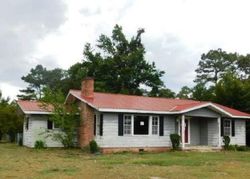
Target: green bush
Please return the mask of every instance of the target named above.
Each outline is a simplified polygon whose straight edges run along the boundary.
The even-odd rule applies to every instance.
[[[91,140],[89,144],[90,150],[91,153],[95,153],[99,152],[99,148],[95,140],[92,140],[92,142]]]
[[[237,146],[236,150],[239,151],[247,151],[248,150],[246,146]]]
[[[35,149],[44,149],[45,147],[45,142],[41,140],[37,140],[35,143]]]
[[[229,150],[230,141],[230,137],[228,136],[223,136],[224,149],[227,150]]]
[[[232,151],[236,151],[237,149],[237,145],[229,145],[227,149],[228,150]]]
[[[170,138],[172,145],[173,150],[178,150],[180,145],[180,141],[181,139],[180,135],[176,134],[170,134]]]

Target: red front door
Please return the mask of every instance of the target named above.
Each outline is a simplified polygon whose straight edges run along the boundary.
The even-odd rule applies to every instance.
[[[188,125],[189,121],[190,120],[185,119],[185,143],[189,143],[189,123]]]

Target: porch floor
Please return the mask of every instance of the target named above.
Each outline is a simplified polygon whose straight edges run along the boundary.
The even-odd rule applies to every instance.
[[[222,147],[210,146],[184,146],[186,147],[182,150],[187,151],[192,151],[207,152],[211,152],[218,151],[222,150]]]

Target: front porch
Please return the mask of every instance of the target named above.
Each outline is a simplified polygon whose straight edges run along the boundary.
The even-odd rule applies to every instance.
[[[186,115],[182,114],[177,121],[177,129],[178,133],[181,137],[181,148],[184,150],[196,150],[200,151],[200,150],[204,151],[209,150],[220,150],[221,148],[221,118],[219,117],[213,118],[215,117],[194,116]]]

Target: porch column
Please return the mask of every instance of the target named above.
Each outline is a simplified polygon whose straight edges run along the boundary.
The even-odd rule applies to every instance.
[[[182,149],[186,148],[185,147],[185,117],[184,113],[181,117],[181,131],[182,145]]]
[[[218,128],[218,147],[221,147],[221,117],[219,117],[217,118]]]

